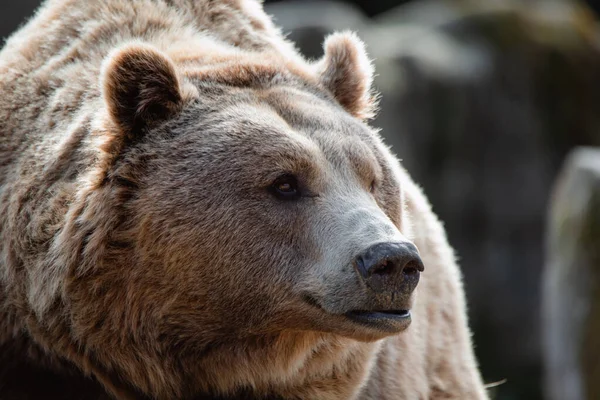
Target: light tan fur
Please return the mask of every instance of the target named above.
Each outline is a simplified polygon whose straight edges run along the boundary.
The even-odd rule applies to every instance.
[[[442,227],[422,193],[364,120],[373,114],[372,68],[363,45],[352,33],[335,34],[326,40],[324,59],[310,64],[279,33],[255,0],[48,0],[29,23],[13,35],[0,53],[0,357],[0,392],[3,398],[83,398],[432,399],[486,399],[472,350],[460,273]],[[413,241],[426,265],[412,303],[412,324],[406,331],[393,333],[358,327],[343,315],[372,301],[350,266],[352,258],[370,242]],[[268,189],[281,172],[298,175],[304,196],[293,202],[276,200]]]

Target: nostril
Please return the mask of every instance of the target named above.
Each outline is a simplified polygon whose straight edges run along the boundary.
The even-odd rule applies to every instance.
[[[390,270],[394,267],[391,265],[393,264],[388,261],[383,261],[373,268],[371,273],[373,274],[382,275],[390,273]]]
[[[417,262],[413,261],[410,261],[403,269],[403,274],[407,276],[411,276],[415,275],[419,273],[419,267]]]

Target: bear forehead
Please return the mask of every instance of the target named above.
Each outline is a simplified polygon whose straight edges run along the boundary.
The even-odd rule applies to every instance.
[[[251,149],[251,153],[262,158],[294,160],[298,163],[311,164],[321,164],[325,163],[338,167],[350,165],[360,175],[378,177],[381,173],[380,162],[383,162],[377,142],[376,134],[365,124],[350,115],[325,95],[315,90],[284,85],[278,85],[261,89],[220,86],[217,90],[213,85],[200,88],[202,101],[197,118],[202,126],[197,129],[204,132],[210,131],[213,139],[223,145],[227,144],[238,149]]]

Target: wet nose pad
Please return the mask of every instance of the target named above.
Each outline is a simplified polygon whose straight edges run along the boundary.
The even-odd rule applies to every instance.
[[[422,261],[415,246],[407,242],[386,242],[372,245],[356,257],[354,264],[357,271],[368,287],[375,292],[401,292],[401,294],[408,295],[413,292],[419,281],[420,273],[425,269]]]

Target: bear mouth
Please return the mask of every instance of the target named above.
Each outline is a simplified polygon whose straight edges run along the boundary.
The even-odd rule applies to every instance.
[[[411,324],[411,312],[407,309],[402,309],[398,310],[354,310],[343,314],[349,319],[356,323],[373,328],[388,331],[400,331],[405,329]]]

